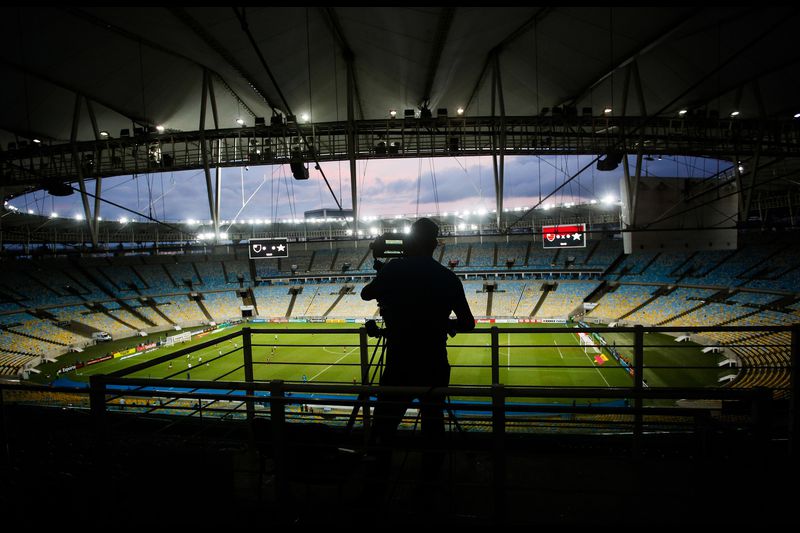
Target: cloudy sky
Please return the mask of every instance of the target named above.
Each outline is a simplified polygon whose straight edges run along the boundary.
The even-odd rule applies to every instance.
[[[402,159],[360,161],[357,166],[360,211],[362,215],[411,215],[495,208],[492,162],[491,157],[462,157],[456,158]],[[287,165],[222,169],[221,219],[228,220],[267,219],[272,220],[302,218],[305,211],[322,208],[335,208],[336,204],[319,171],[310,168],[310,180],[304,181],[294,180]],[[103,183],[102,198],[162,221],[209,220],[210,214],[203,170],[108,178]],[[592,156],[514,156],[505,158],[505,181],[504,208],[532,206],[551,193],[593,160]],[[610,172],[600,172],[593,164],[544,203],[586,202],[612,195],[618,198],[622,167]],[[663,160],[645,161],[643,174],[666,177],[706,177],[729,167],[731,163],[702,158],[665,156]],[[16,198],[9,203],[21,210],[49,216],[54,212],[61,217],[73,217],[83,213],[80,196],[52,197],[41,191]],[[322,167],[334,193],[344,208],[351,208],[349,165],[345,162],[323,163]],[[103,202],[100,216],[105,219],[144,218]],[[89,184],[89,192],[94,193],[94,184]]]

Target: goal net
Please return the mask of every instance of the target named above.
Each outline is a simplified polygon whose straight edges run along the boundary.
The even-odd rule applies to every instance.
[[[598,346],[596,341],[589,335],[580,331],[578,334],[580,346],[581,346],[585,354],[592,351],[595,353],[602,353]]]
[[[171,336],[166,338],[165,342],[165,346],[172,346],[179,343],[187,342],[191,340],[191,332],[185,332],[177,335]]]

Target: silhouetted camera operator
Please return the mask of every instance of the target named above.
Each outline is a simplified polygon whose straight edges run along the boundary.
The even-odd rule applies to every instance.
[[[362,289],[361,296],[364,300],[377,300],[385,324],[386,362],[380,384],[386,386],[445,387],[449,384],[450,372],[446,349],[447,335],[474,330],[475,322],[467,301],[462,283],[453,272],[433,259],[432,255],[437,245],[438,226],[428,218],[421,218],[412,225],[410,236],[406,241],[404,254],[380,267],[374,280]],[[390,395],[385,393],[379,395],[374,414],[374,443],[383,449],[391,443],[404,414],[414,395]],[[441,448],[441,439],[445,432],[443,411],[445,406],[443,397],[427,394],[420,397],[422,434],[427,444],[435,448]],[[435,476],[438,472],[445,453],[426,453],[423,459],[423,475]],[[384,467],[389,467],[391,457],[390,452],[380,456]],[[450,319],[451,311],[455,313],[457,319]]]

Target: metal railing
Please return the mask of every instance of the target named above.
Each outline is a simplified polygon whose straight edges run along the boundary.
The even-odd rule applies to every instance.
[[[709,327],[652,327],[586,328],[544,327],[533,329],[493,327],[461,335],[471,340],[475,335],[489,335],[489,345],[474,343],[460,346],[472,350],[488,350],[490,383],[484,385],[464,384],[438,388],[377,386],[373,382],[376,363],[376,344],[368,339],[365,328],[292,330],[268,328],[245,328],[113,373],[91,375],[89,390],[18,385],[1,385],[0,401],[19,393],[65,395],[90,410],[99,432],[106,433],[128,414],[220,423],[235,419],[251,426],[259,420],[268,422],[271,459],[278,465],[291,460],[293,441],[286,430],[293,424],[315,421],[338,427],[343,442],[351,443],[354,433],[367,450],[372,410],[391,393],[424,395],[433,393],[448,398],[466,398],[460,402],[448,401],[447,419],[461,428],[460,446],[472,444],[492,457],[491,487],[495,517],[503,516],[508,482],[507,461],[515,451],[508,446],[510,436],[544,426],[562,430],[628,436],[632,454],[640,453],[650,432],[673,432],[695,436],[698,449],[707,454],[707,436],[723,428],[750,436],[754,450],[762,450],[770,440],[787,438],[791,455],[797,437],[797,359],[800,352],[800,325],[787,326]],[[680,387],[646,386],[644,371],[660,367],[646,365],[650,346],[645,343],[646,333],[705,333],[736,332],[746,336],[768,333],[789,334],[788,359],[781,371],[788,374],[787,386],[774,389],[763,387]],[[515,345],[501,342],[501,335],[574,333],[580,331],[601,334],[620,333],[632,335],[629,386],[516,386],[503,383],[502,349],[552,347],[544,344]],[[335,345],[358,349],[359,363],[348,363],[359,370],[359,383],[256,380],[254,349],[275,344],[254,342],[272,335],[312,334],[357,336],[358,342]],[[159,380],[140,377],[157,366],[209,348],[215,354],[203,362],[241,356],[241,361],[214,380],[177,379],[187,371],[182,368]],[[286,487],[289,471],[275,467],[276,487]],[[558,400],[547,404],[531,402],[542,397]],[[677,400],[702,402],[692,406],[680,405]],[[453,364],[454,369],[488,365]],[[574,400],[601,400],[595,405]],[[523,365],[546,369],[553,365]],[[704,401],[720,402],[709,407]],[[608,369],[619,373],[619,365]]]
[[[663,118],[631,117],[520,116],[512,117],[471,117],[401,120],[356,120],[353,151],[357,159],[412,157],[448,157],[456,155],[490,155],[501,138],[506,144],[498,148],[508,155],[600,154],[620,141],[622,151],[629,153],[712,156],[722,158],[759,153],[765,157],[795,157],[799,155],[798,146],[799,126],[792,120],[742,120],[731,118]],[[346,160],[350,151],[350,125],[347,121],[294,126],[278,125],[188,132],[144,133],[111,139],[59,144],[18,147],[0,153],[5,183],[9,185],[40,184],[42,178],[75,181],[81,175],[86,178],[168,171],[203,169],[203,150],[208,154],[209,165],[222,167],[288,163],[294,159],[326,161]],[[298,127],[308,137],[310,150],[296,134]],[[621,139],[621,132],[638,132]]]
[[[781,382],[772,381],[767,390],[776,397],[793,399],[796,395],[797,326],[788,326],[648,327],[643,326],[590,328],[539,327],[535,329],[502,327],[478,329],[458,337],[469,339],[479,335],[488,336],[489,344],[451,344],[450,349],[458,348],[478,355],[478,361],[458,361],[451,364],[455,376],[459,370],[488,369],[489,380],[467,382],[453,378],[448,394],[461,397],[492,399],[492,387],[505,389],[504,397],[557,398],[616,398],[632,400],[639,420],[644,413],[640,409],[642,399],[699,397],[723,399],[732,394],[732,387],[709,387],[707,383],[700,389],[649,384],[645,383],[645,370],[700,370],[714,367],[683,365],[679,367],[647,363],[649,349],[678,347],[682,345],[645,345],[644,337],[646,333],[701,334],[712,332],[738,333],[753,340],[731,342],[723,346],[728,349],[756,347],[781,354],[771,359],[756,361],[738,361],[734,371],[762,372],[767,370],[782,374],[786,379]],[[223,335],[188,348],[154,358],[107,375],[99,374],[91,377],[92,400],[101,401],[111,387],[127,387],[125,394],[145,397],[163,393],[164,389],[187,388],[184,392],[200,389],[228,391],[228,397],[235,394],[247,396],[248,413],[252,415],[255,392],[270,393],[277,380],[258,381],[253,370],[266,363],[253,360],[253,349],[288,346],[311,348],[325,345],[268,342],[258,343],[253,340],[274,335],[285,336],[315,334],[358,337],[356,344],[338,343],[334,345],[358,351],[359,363],[339,362],[338,366],[352,366],[359,376],[358,383],[331,382],[304,383],[299,380],[280,381],[284,390],[302,395],[306,392],[356,395],[375,392],[375,343],[369,340],[363,328],[331,329],[285,329],[244,327],[241,331]],[[597,334],[628,334],[633,338],[631,344],[616,344],[616,350],[626,349],[627,357],[616,354],[609,368],[591,364],[599,372],[618,372],[620,367],[630,375],[629,384],[610,386],[565,386],[532,381],[521,386],[502,383],[501,374],[511,369],[562,370],[587,369],[587,364],[549,364],[533,361],[510,363],[512,350],[559,350],[575,344],[512,344],[509,337],[520,334],[573,334],[578,331]],[[206,363],[241,354],[241,361],[213,380],[180,380],[186,369],[177,369],[160,379],[142,378],[148,370],[169,361],[213,348],[219,353],[207,357]],[[330,361],[284,360],[272,364],[309,368],[334,365]],[[535,409],[569,414],[575,406],[558,404],[550,407],[539,405]],[[790,339],[789,345],[772,337],[760,345],[757,339],[765,334],[782,334]],[[590,346],[595,352],[612,355],[610,345],[598,343]],[[105,410],[109,403],[105,400],[91,408],[97,412]],[[525,410],[523,405],[503,406]],[[510,359],[501,363],[501,352]],[[501,343],[501,335],[507,335],[507,343]],[[245,379],[231,379],[235,374]]]
[[[619,428],[630,431],[636,440],[645,430],[645,420],[668,415],[693,415],[698,409],[677,407],[657,400],[744,400],[758,403],[772,401],[773,397],[790,399],[792,406],[788,422],[794,431],[797,425],[794,403],[797,394],[796,363],[798,351],[798,326],[658,327],[629,327],[578,329],[560,327],[528,329],[495,327],[477,330],[460,336],[489,335],[489,345],[469,343],[458,347],[473,352],[489,350],[490,383],[479,384],[451,381],[451,386],[440,392],[448,396],[468,399],[456,405],[460,412],[482,413],[485,419],[495,421],[507,418],[507,413],[546,413],[568,417],[581,414],[611,414],[625,417]],[[374,397],[380,389],[374,383],[377,366],[374,343],[370,343],[364,328],[294,330],[246,327],[241,330],[110,374],[92,376],[90,381],[92,412],[100,416],[122,396],[151,398],[160,397],[197,399],[204,397],[220,404],[224,401],[232,402],[234,414],[243,410],[249,420],[256,416],[256,405],[269,401],[270,407],[294,405],[338,405],[355,409],[360,404],[363,424],[368,427],[370,407],[375,405]],[[644,335],[650,333],[684,333],[733,332],[745,335],[772,333],[789,333],[791,345],[766,344],[784,351],[782,364],[768,363],[763,367],[756,363],[740,362],[739,369],[766,370],[782,373],[787,379],[773,387],[663,387],[645,383],[645,371],[676,369],[670,366],[646,363],[648,350],[658,346],[645,346]],[[577,332],[632,334],[632,344],[618,344],[617,349],[630,348],[630,361],[618,361],[631,377],[628,386],[560,386],[551,384],[522,386],[502,384],[501,374],[513,367],[501,363],[501,351],[523,349],[559,349],[568,345],[524,344],[500,343],[501,335],[514,335],[522,333],[561,334]],[[323,383],[278,380],[260,381],[254,378],[254,368],[265,363],[253,361],[253,349],[269,346],[276,343],[258,344],[254,339],[275,335],[313,334],[358,336],[358,343],[335,345],[358,350],[359,363],[338,363],[358,369],[358,383],[331,382]],[[147,370],[165,362],[217,346],[226,346],[206,360],[211,365],[218,359],[241,354],[241,362],[214,380],[178,380],[187,371],[182,368],[161,379],[141,378]],[[586,369],[588,365],[555,365],[527,362],[517,368],[548,370]],[[282,361],[278,364],[312,368],[316,365],[332,366],[330,362]],[[480,361],[476,364],[452,363],[454,375],[461,369],[487,368]],[[617,406],[583,405],[592,399],[618,400]],[[601,368],[590,363],[599,372],[619,372],[620,365]],[[528,400],[545,398],[559,400],[548,404],[530,404]],[[709,368],[705,366],[683,366],[684,371]],[[594,346],[606,354],[608,349],[598,343]],[[233,375],[244,376],[243,380],[229,380]],[[569,400],[584,400],[581,405]],[[290,343],[276,346],[298,346]],[[320,345],[298,345],[309,348]],[[237,347],[228,348],[233,341]],[[259,410],[259,414],[273,411]]]

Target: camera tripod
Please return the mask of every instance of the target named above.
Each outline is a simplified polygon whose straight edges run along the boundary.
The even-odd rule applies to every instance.
[[[367,385],[371,385],[375,383],[375,378],[378,377],[378,383],[382,374],[387,346],[386,341],[386,329],[378,327],[374,321],[371,320],[366,323],[367,334],[371,337],[378,339],[376,343],[366,369],[367,375]],[[349,434],[353,429],[360,409],[364,408],[364,415],[366,420],[369,397],[369,393],[360,393],[351,413],[345,430]],[[463,430],[462,429],[455,414],[452,409],[450,396],[445,396],[444,408],[447,412],[450,420],[458,433]],[[414,425],[414,431],[420,418],[421,409],[417,414]],[[375,363],[375,357],[380,353],[377,363]],[[371,377],[369,371],[374,368]]]

